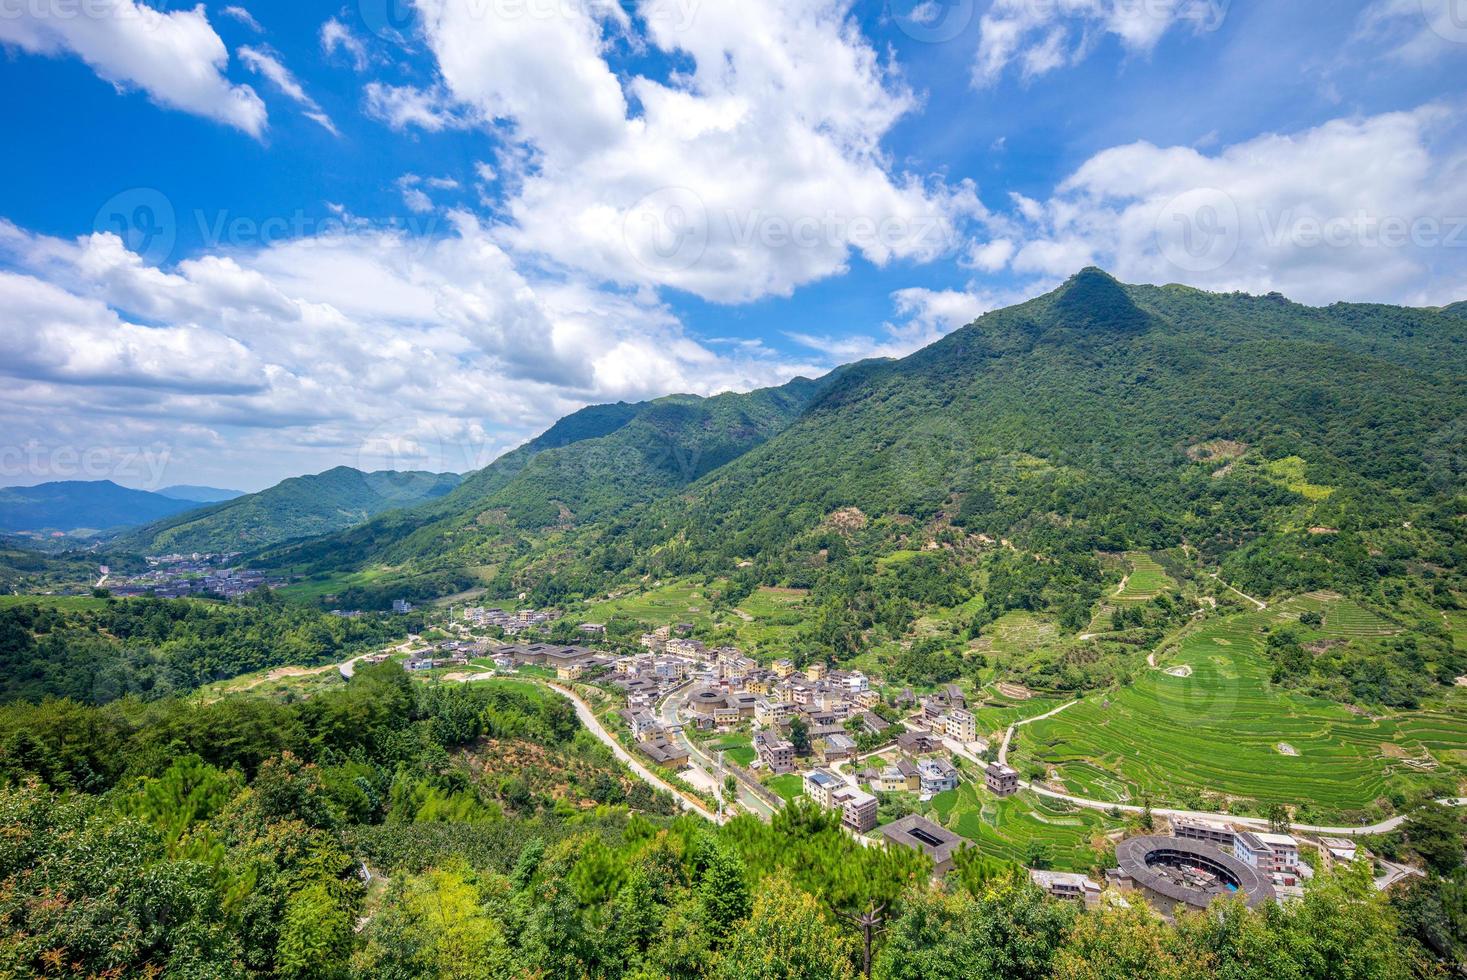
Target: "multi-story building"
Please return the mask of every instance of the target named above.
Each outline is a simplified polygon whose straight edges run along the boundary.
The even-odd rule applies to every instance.
[[[1299,864],[1298,842],[1291,835],[1246,831],[1237,834],[1234,853],[1239,860],[1265,874],[1294,874]]]
[[[976,719],[972,713],[963,708],[954,708],[948,713],[946,731],[947,736],[963,743],[971,743],[977,739]]]
[[[988,789],[995,794],[1001,796],[1009,796],[1018,791],[1019,772],[1008,766],[994,761],[985,768],[985,782]]]
[[[759,731],[754,737],[753,743],[759,758],[769,771],[782,774],[792,771],[795,767],[794,761],[795,757],[793,745],[774,731]]]
[[[818,768],[805,774],[803,782],[804,794],[818,805],[828,808],[833,806],[833,793],[845,784],[841,778],[828,770]]]
[[[1031,870],[1029,874],[1033,882],[1053,897],[1085,902],[1088,906],[1097,904],[1102,892],[1101,886],[1084,875],[1043,870]]]
[[[874,828],[877,822],[878,802],[876,796],[849,785],[842,785],[831,793],[831,806],[842,809],[842,823],[850,829],[858,833],[864,833]]]
[[[786,678],[795,673],[795,667],[793,662],[788,659],[779,659],[773,663],[772,668],[775,675],[780,678]]]
[[[1231,849],[1235,847],[1237,833],[1232,828],[1224,824],[1199,818],[1176,817],[1170,820],[1173,836],[1182,839],[1199,841],[1219,847]]]
[[[923,794],[935,794],[955,789],[958,782],[958,772],[947,759],[939,757],[923,758],[918,764],[921,790]]]

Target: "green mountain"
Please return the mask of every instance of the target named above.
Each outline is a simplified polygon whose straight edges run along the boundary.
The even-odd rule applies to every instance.
[[[462,479],[456,474],[384,471],[368,473],[347,467],[338,467],[319,474],[288,479],[266,490],[188,511],[127,532],[110,545],[115,549],[145,553],[241,551],[273,545],[288,540],[338,531],[358,525],[383,512],[414,505],[448,494]]]
[[[363,567],[380,563],[409,567],[410,572],[458,571],[495,564],[546,537],[564,535],[672,494],[784,430],[840,373],[815,381],[799,377],[780,387],[706,397],[675,395],[643,403],[591,406],[559,421],[545,433],[467,477],[452,493],[413,509],[394,512],[344,533],[264,552],[260,560],[309,572]],[[460,577],[398,588],[399,593],[424,596],[423,588],[445,581],[453,589],[468,583]],[[350,604],[374,605],[386,600],[386,592],[370,597],[354,596]]]
[[[1128,286],[1089,268],[1052,293],[991,314],[902,360],[855,364],[820,382],[757,393],[588,409],[475,475],[440,501],[272,556],[315,572],[378,569],[383,593],[408,580],[461,588],[472,569],[504,597],[526,590],[536,602],[570,602],[622,584],[694,574],[733,576],[743,583],[807,587],[832,596],[828,633],[853,650],[870,628],[881,590],[859,562],[917,544],[983,553],[954,574],[977,577],[976,596],[963,614],[977,628],[1012,609],[1039,612],[1076,631],[1091,617],[1099,592],[1103,554],[1172,548],[1186,563],[1261,595],[1335,588],[1390,607],[1404,590],[1449,596],[1461,593],[1465,321],[1448,311],[1362,304],[1304,307],[1278,295],[1212,294],[1180,286]],[[727,434],[753,405],[764,406],[761,421]]]
[[[147,523],[194,507],[193,503],[156,493],[125,488],[111,481],[59,481],[24,487],[0,488],[0,531],[94,531]]]

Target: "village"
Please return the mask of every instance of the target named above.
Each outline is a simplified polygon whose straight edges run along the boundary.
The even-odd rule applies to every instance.
[[[445,640],[409,642],[405,669],[414,672],[492,668],[495,673],[522,673],[611,694],[621,706],[605,718],[645,762],[731,811],[740,807],[766,819],[796,795],[839,814],[842,826],[861,841],[911,848],[929,857],[937,877],[949,874],[976,843],[918,811],[882,820],[883,803],[900,800],[923,804],[968,782],[998,801],[1034,787],[1003,759],[1006,747],[980,735],[969,698],[958,685],[942,685],[924,694],[905,689],[885,695],[865,673],[810,663],[799,669],[789,658],[763,665],[732,646],[710,647],[694,638],[691,624],[664,626],[641,636],[639,652],[618,654],[596,647],[607,632],[603,624],[582,623],[576,644],[485,639],[482,626],[494,626],[509,640],[556,620],[557,611],[470,608],[450,619]],[[1182,908],[1204,909],[1219,895],[1236,895],[1250,905],[1299,897],[1315,871],[1368,855],[1346,836],[1288,834],[1252,818],[1222,819],[1161,810],[1143,833],[1114,835],[1115,863],[1100,880],[1081,872],[1029,868],[1030,878],[1050,895],[1096,905],[1103,901],[1123,904],[1132,893],[1169,917]],[[1412,872],[1388,862],[1376,885],[1384,889]]]
[[[117,598],[148,596],[159,598],[180,598],[194,596],[218,596],[227,599],[236,599],[262,588],[276,589],[288,584],[286,578],[268,575],[264,572],[234,565],[240,553],[177,553],[146,557],[147,571],[131,576],[114,575],[108,566],[100,566],[96,588],[103,588]]]

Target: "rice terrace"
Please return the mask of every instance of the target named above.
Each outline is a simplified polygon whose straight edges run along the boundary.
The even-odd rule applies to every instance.
[[[1372,804],[1446,764],[1458,768],[1467,745],[1467,719],[1459,712],[1432,710],[1368,713],[1272,686],[1263,646],[1268,629],[1304,610],[1323,611],[1323,634],[1364,630],[1356,635],[1380,635],[1387,625],[1367,611],[1331,595],[1311,595],[1287,602],[1267,613],[1246,613],[1209,622],[1186,635],[1135,683],[1109,693],[1089,695],[1070,709],[1019,730],[1010,760],[1020,767],[1043,766],[1055,788],[1089,798],[1131,803],[1145,796],[1158,804],[1258,809],[1269,804],[1299,805],[1298,815],[1326,821],[1363,821],[1374,812]]]

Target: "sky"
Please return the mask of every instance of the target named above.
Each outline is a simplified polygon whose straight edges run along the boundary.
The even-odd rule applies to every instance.
[[[101,478],[146,490],[185,482],[251,491],[334,466],[464,472],[482,466],[585,404],[762,388],[868,356],[902,356],[994,309],[1043,293],[1092,263],[1124,280],[1287,295],[1300,302],[1372,301],[1428,306],[1467,299],[1467,0],[415,0],[180,2],[133,0],[0,0],[0,396],[0,485]]]

